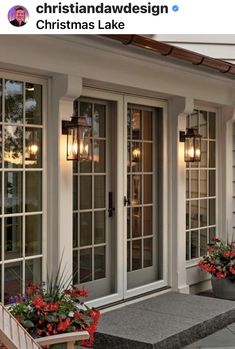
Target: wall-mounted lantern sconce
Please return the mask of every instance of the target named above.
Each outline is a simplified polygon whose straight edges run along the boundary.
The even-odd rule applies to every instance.
[[[189,128],[186,133],[184,131],[180,131],[180,142],[184,142],[185,143],[184,148],[184,161],[187,162],[200,162],[201,160],[201,135],[198,134],[198,131],[192,128]]]
[[[62,134],[67,136],[67,160],[90,160],[91,154],[91,126],[86,122],[86,117],[82,116],[72,116],[70,121],[62,120]]]

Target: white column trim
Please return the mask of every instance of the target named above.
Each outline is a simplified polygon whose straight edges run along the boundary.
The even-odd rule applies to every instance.
[[[81,95],[82,89],[82,81],[81,77],[67,75],[57,74],[52,77],[52,91],[51,95],[52,103],[51,117],[48,118],[48,160],[49,182],[48,188],[49,192],[49,204],[51,213],[50,217],[48,235],[48,241],[50,257],[49,261],[50,263],[49,273],[57,271],[60,260],[62,260],[61,270],[65,269],[67,278],[72,277],[72,241],[73,237],[72,230],[72,206],[73,202],[72,171],[72,161],[66,161],[66,136],[62,135],[61,128],[61,121],[65,119],[69,120],[73,112],[73,101]]]
[[[172,212],[171,239],[171,244],[172,258],[171,262],[172,268],[172,285],[173,289],[182,293],[189,293],[189,286],[187,285],[185,256],[186,236],[186,224],[185,220],[186,214],[186,186],[184,154],[184,144],[179,142],[179,131],[185,131],[186,127],[186,115],[192,113],[194,108],[194,101],[192,97],[175,97],[170,100],[169,107],[170,128],[169,130],[172,141],[171,161],[172,167],[172,175],[171,186],[172,188],[170,201],[172,206],[171,210]]]

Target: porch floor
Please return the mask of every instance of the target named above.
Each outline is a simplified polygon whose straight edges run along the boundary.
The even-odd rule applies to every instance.
[[[101,321],[96,337],[94,349],[160,349],[173,349],[182,348],[223,328],[235,321],[235,302],[208,297],[182,294],[173,292],[169,292],[155,297],[119,308],[102,314]]]

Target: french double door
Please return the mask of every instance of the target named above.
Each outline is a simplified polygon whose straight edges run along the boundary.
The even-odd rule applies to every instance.
[[[163,259],[163,216],[162,212],[163,194],[163,144],[164,104],[146,100],[141,104],[141,99],[131,98],[125,98],[121,101],[90,98],[85,97],[77,100],[79,114],[85,116],[92,129],[91,139],[92,153],[90,160],[74,163],[73,176],[73,250],[74,284],[78,284],[88,289],[90,299],[96,299],[115,296],[118,299],[127,298],[138,293],[142,293],[162,286],[164,270]]]

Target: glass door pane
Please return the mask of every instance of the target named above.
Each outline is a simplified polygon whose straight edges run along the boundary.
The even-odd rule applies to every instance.
[[[127,180],[127,189],[129,201],[127,219],[127,231],[127,284],[129,289],[143,285],[157,280],[156,259],[156,223],[154,220],[156,203],[154,195],[155,179],[155,167],[154,158],[156,150],[156,143],[153,136],[156,125],[154,118],[155,113],[154,109],[142,106],[129,105],[127,113]]]
[[[86,117],[87,121],[92,127],[91,132],[92,154],[92,159],[78,162],[74,165],[73,178],[73,205],[74,209],[73,230],[73,254],[74,284],[78,284],[86,288],[89,293],[89,299],[98,298],[110,294],[112,290],[111,281],[110,243],[111,235],[110,227],[112,220],[108,214],[108,202],[110,187],[110,167],[108,149],[108,134],[107,130],[108,124],[108,103],[96,100],[78,99],[75,108],[78,108],[79,114]]]

